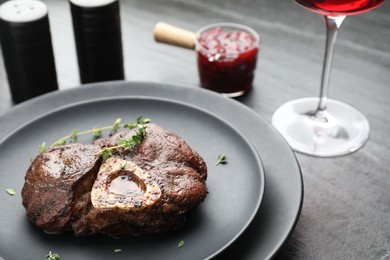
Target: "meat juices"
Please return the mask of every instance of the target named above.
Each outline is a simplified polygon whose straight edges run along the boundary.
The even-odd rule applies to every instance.
[[[135,130],[119,132],[113,136],[100,139],[89,145],[85,145],[77,143],[53,147],[38,155],[32,163],[25,177],[25,184],[22,191],[23,204],[30,221],[39,227],[49,232],[60,232],[72,230],[76,236],[83,236],[95,234],[104,234],[110,236],[152,234],[159,234],[180,227],[183,223],[185,214],[202,202],[207,195],[206,179],[207,175],[207,168],[204,161],[185,141],[175,134],[154,124],[147,124],[146,135],[142,143],[129,150],[121,148],[114,151],[111,158],[102,163],[101,156],[96,154],[104,147],[113,146],[118,140],[134,135]]]

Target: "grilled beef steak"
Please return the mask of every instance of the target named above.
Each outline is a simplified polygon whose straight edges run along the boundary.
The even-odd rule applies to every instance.
[[[71,222],[83,215],[90,200],[90,192],[100,166],[101,158],[95,154],[102,148],[95,145],[69,144],[69,145],[53,147],[38,155],[29,168],[25,178],[25,183],[22,192],[23,205],[30,220],[39,227],[49,232],[60,232],[71,229]]]
[[[154,124],[147,124],[146,135],[140,144],[130,149],[120,148],[113,151],[113,156],[103,163],[97,152],[105,147],[112,147],[121,139],[133,136],[136,130],[123,131],[111,136],[95,141],[92,145],[72,144],[51,148],[41,154],[34,160],[27,173],[24,187],[22,191],[23,202],[29,219],[39,227],[51,232],[59,232],[67,230],[73,230],[76,236],[82,236],[96,234],[104,234],[112,236],[125,235],[157,234],[182,226],[185,214],[204,200],[207,194],[207,189],[205,181],[207,177],[207,167],[203,160],[185,141],[175,134]]]

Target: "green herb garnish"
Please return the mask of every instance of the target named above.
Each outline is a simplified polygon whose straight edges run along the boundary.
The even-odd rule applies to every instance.
[[[6,191],[9,195],[14,196],[16,193],[16,191],[12,188],[7,188]]]
[[[223,164],[227,164],[226,156],[222,154],[223,155],[218,155],[218,156],[217,160],[216,165]]]
[[[102,127],[98,128],[94,128],[89,130],[81,131],[73,130],[70,134],[59,139],[54,142],[50,147],[55,146],[64,145],[68,143],[74,143],[78,142],[78,137],[82,135],[88,134],[92,134],[95,139],[101,137],[102,131],[106,130],[110,130],[109,135],[116,133],[118,129],[123,128],[133,129],[138,127],[138,129],[133,136],[119,140],[115,145],[116,146],[102,148],[97,154],[102,154],[103,163],[105,161],[113,155],[113,150],[120,148],[130,149],[141,143],[144,138],[146,134],[146,127],[145,125],[151,122],[151,119],[145,118],[144,120],[142,116],[138,116],[135,123],[131,122],[121,125],[122,118],[119,118],[114,121],[112,125]],[[39,148],[40,153],[46,151],[46,144],[44,141]]]
[[[123,169],[126,167],[127,163],[126,161],[122,161],[120,165],[120,168]]]
[[[46,149],[46,142],[43,142],[39,147],[39,151],[40,153],[45,151]]]
[[[178,248],[182,248],[185,244],[184,240],[180,240],[182,241],[179,241],[178,246]]]
[[[65,145],[66,143],[66,139],[60,139],[56,141],[52,146],[54,146]],[[69,137],[71,136],[67,137],[67,138],[71,138]]]
[[[104,163],[107,159],[108,159],[113,155],[112,153],[112,149],[108,148],[103,148],[99,153],[103,154],[102,155],[102,159]]]
[[[77,130],[73,130],[70,135],[70,140],[74,143],[78,142],[78,140],[79,132]]]
[[[58,139],[52,144],[51,143],[50,147],[54,146],[63,145],[74,142],[72,143],[78,142],[78,137],[82,135],[91,134],[96,139],[101,137],[104,130],[110,130],[109,135],[116,133],[120,128],[126,128],[131,129],[142,126],[146,124],[151,122],[151,120],[147,118],[143,119],[143,116],[138,116],[135,123],[131,122],[126,123],[121,125],[122,118],[118,118],[114,121],[112,125],[96,128],[96,127],[92,129],[83,131],[74,130],[68,135]],[[46,151],[46,144],[44,141],[39,147],[39,153]]]
[[[142,116],[139,116],[138,118],[137,116],[136,123],[130,122],[126,124],[122,127],[127,128],[133,129],[134,128],[135,128],[140,125],[144,125],[150,123],[151,121],[152,120],[147,118],[143,119],[142,120]]]
[[[99,138],[100,136],[101,138],[102,133],[102,129],[98,128],[93,128],[92,130],[92,134],[95,139]]]
[[[56,253],[52,253],[51,250],[48,255],[47,254],[45,258],[47,258],[49,260],[60,260],[60,255]]]
[[[121,118],[119,118],[115,120],[113,124],[111,129],[110,134],[111,135],[115,134],[120,127],[121,127],[120,122],[121,124]]]
[[[115,146],[110,147],[106,147],[101,150],[96,154],[102,154],[103,163],[105,161],[113,155],[112,151],[120,148],[124,148],[126,150],[130,149],[141,143],[144,138],[146,134],[146,126],[142,124],[138,124],[139,129],[137,130],[133,136],[126,138],[121,139],[117,141]]]

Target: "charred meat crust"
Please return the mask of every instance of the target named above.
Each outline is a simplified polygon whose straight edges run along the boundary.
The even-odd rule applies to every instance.
[[[95,145],[71,144],[63,146],[50,148],[46,151],[38,155],[32,163],[25,177],[25,183],[22,192],[22,202],[26,210],[27,215],[34,224],[41,228],[50,232],[62,232],[71,228],[71,221],[77,216],[82,214],[83,208],[77,205],[87,204],[88,196],[99,168],[101,159],[96,154],[101,148]]]
[[[26,209],[26,213],[31,222],[43,229],[50,232],[60,232],[72,230],[76,236],[83,236],[95,234],[103,234],[111,236],[150,234],[158,234],[181,226],[184,222],[185,214],[202,202],[208,194],[206,185],[207,169],[205,162],[186,142],[174,133],[166,130],[155,124],[148,124],[144,140],[137,146],[129,150],[123,149],[117,149],[109,160],[103,163],[98,152],[104,147],[114,146],[119,139],[133,136],[135,130],[123,131],[108,137],[100,139],[91,144],[86,145],[77,143],[53,147],[38,155],[32,163],[27,172],[22,193],[23,204]],[[113,191],[113,182],[116,178],[120,181],[127,181],[132,182],[135,190],[126,190]]]

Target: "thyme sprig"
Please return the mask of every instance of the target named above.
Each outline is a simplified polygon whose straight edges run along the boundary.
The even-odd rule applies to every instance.
[[[220,154],[220,156],[219,154],[216,162],[216,165],[223,164],[227,164],[227,159],[225,155],[224,154]]]
[[[83,131],[73,130],[70,134],[58,139],[53,143],[49,147],[64,145],[68,143],[74,143],[78,142],[78,138],[83,135],[92,134],[93,138],[96,139],[102,137],[103,130],[104,131],[110,130],[109,134],[110,136],[114,134],[121,128],[125,128],[132,129],[138,127],[141,129],[137,132],[134,138],[135,145],[139,143],[143,138],[145,134],[145,130],[144,126],[152,121],[148,118],[143,118],[143,116],[137,117],[135,122],[129,122],[121,125],[122,120],[121,118],[117,118],[112,125],[96,128],[97,127],[87,130]],[[39,153],[43,152],[47,149],[46,142],[43,142],[39,147]],[[103,155],[108,156],[107,159],[113,155],[110,153],[112,149],[104,148],[104,153],[102,152]],[[123,144],[123,146],[129,146],[129,144]]]
[[[179,241],[177,246],[178,248],[182,248],[185,244],[185,242],[186,241],[183,240]]]
[[[45,258],[47,258],[49,260],[60,260],[60,258],[61,258],[59,254],[55,253],[53,253],[50,251],[49,250],[49,254],[47,254]]]
[[[113,150],[120,149],[118,148],[123,148],[126,150],[130,149],[141,143],[144,138],[146,134],[146,126],[143,124],[139,124],[137,125],[138,129],[133,136],[126,138],[121,139],[117,141],[115,146],[107,147],[102,148],[97,154],[97,155],[101,154],[103,162],[105,161],[113,155]]]
[[[143,118],[143,115],[136,118],[136,123],[130,122],[121,125],[122,120],[121,118],[117,118],[112,125],[96,128],[97,127],[87,130],[83,131],[73,130],[70,134],[56,140],[50,147],[60,145],[64,145],[68,143],[72,143],[78,142],[78,137],[84,135],[91,134],[96,139],[102,136],[103,131],[110,130],[109,135],[113,135],[121,128],[127,128],[132,129],[137,127],[141,125],[142,126],[152,121],[148,118]],[[46,150],[46,144],[44,141],[39,148],[39,152],[42,152]]]

